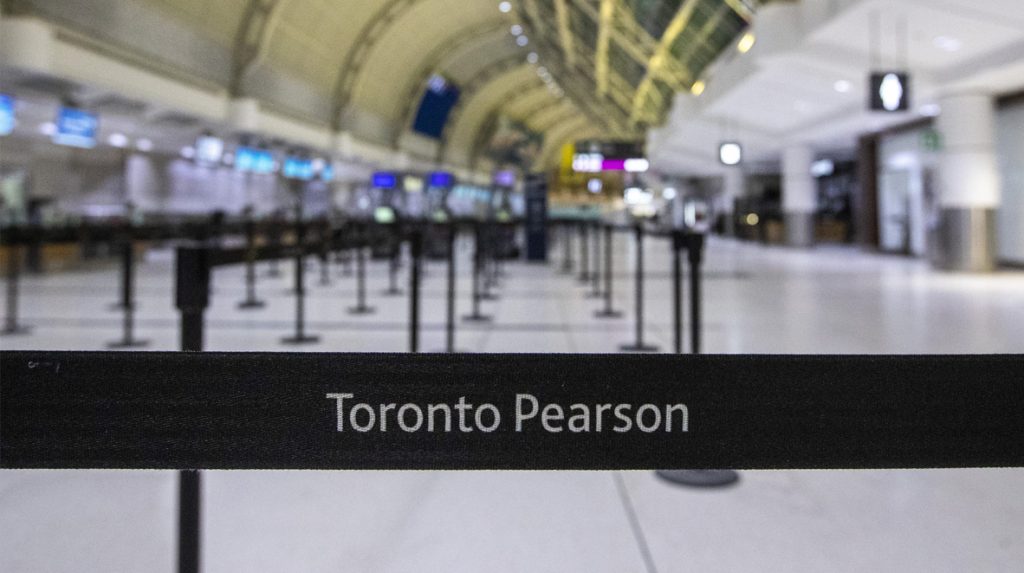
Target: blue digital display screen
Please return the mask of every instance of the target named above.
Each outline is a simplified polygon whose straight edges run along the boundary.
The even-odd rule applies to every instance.
[[[313,161],[307,158],[287,157],[285,160],[282,171],[284,177],[292,179],[305,180],[311,180],[314,176],[314,170]]]
[[[439,139],[443,133],[444,127],[452,109],[458,101],[460,94],[459,89],[439,75],[433,75],[430,80],[422,98],[412,126],[414,131],[432,138]]]
[[[392,189],[396,187],[397,183],[397,177],[394,173],[388,172],[377,172],[372,175],[371,183],[373,187],[381,189]]]
[[[62,145],[84,148],[91,148],[95,146],[98,127],[98,119],[96,115],[81,109],[69,107],[62,107],[59,111],[56,122],[56,130],[53,136],[53,142]]]
[[[516,179],[516,174],[512,171],[504,170],[506,171],[499,171],[494,174],[494,183],[500,186],[511,187],[515,185]]]
[[[335,176],[333,164],[327,163],[323,168],[320,173],[320,177],[322,181],[328,182],[333,181]]]
[[[268,174],[274,172],[274,161],[272,153],[267,150],[240,146],[236,149],[234,162],[235,170],[260,174]]]
[[[12,133],[15,125],[15,121],[14,98],[6,94],[0,93],[0,136],[4,136]]]
[[[429,185],[433,187],[452,187],[454,184],[454,175],[448,172],[434,172],[429,175]]]

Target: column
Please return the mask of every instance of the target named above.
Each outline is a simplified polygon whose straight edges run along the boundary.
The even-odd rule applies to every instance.
[[[735,206],[736,200],[742,198],[745,194],[745,179],[741,168],[737,167],[727,167],[723,175],[722,196],[721,202],[723,207],[722,213],[724,218],[724,234],[727,236],[735,236]]]
[[[816,183],[811,173],[811,166],[814,156],[813,151],[809,146],[799,145],[784,149],[782,162],[783,180],[782,199],[786,230],[786,240],[788,245],[798,247],[810,247],[814,244],[815,214],[817,204]]]
[[[962,93],[947,95],[941,99],[942,113],[936,123],[943,145],[938,173],[938,222],[934,244],[937,252],[931,258],[938,268],[955,271],[986,272],[994,269],[996,256],[995,219],[1000,200],[1000,185],[995,148],[995,107],[993,97],[983,94]]]

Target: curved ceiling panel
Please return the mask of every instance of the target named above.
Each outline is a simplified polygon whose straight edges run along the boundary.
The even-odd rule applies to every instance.
[[[523,63],[496,74],[479,89],[466,94],[450,118],[444,135],[443,150],[444,158],[465,164],[469,163],[471,150],[482,126],[508,102],[509,98],[541,82],[531,65]]]
[[[494,20],[495,8],[490,3],[453,0],[421,0],[390,25],[364,64],[360,75],[356,78],[352,94],[351,105],[360,110],[397,123],[402,119],[407,93],[400,89],[396,89],[396,79],[416,76],[423,58],[436,46],[445,44]]]

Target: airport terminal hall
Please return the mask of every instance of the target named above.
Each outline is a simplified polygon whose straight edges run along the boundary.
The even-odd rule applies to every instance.
[[[1024,573],[1024,2],[1020,0],[0,0],[0,573],[438,572],[737,573]]]

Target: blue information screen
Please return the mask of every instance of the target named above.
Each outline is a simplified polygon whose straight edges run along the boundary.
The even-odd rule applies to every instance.
[[[235,154],[235,170],[264,174],[272,173],[274,169],[274,161],[272,153],[268,150],[246,147],[238,147]]]
[[[448,172],[434,172],[429,175],[429,185],[433,187],[452,187],[454,184],[454,175]]]
[[[397,178],[395,174],[390,172],[377,172],[372,175],[371,183],[373,187],[381,189],[392,189],[396,187],[397,183]]]
[[[452,109],[458,101],[460,93],[459,89],[439,75],[434,75],[430,79],[426,90],[421,100],[413,125],[413,130],[424,135],[434,138],[440,138],[443,132],[445,124]]]
[[[14,98],[6,94],[0,93],[0,136],[4,136],[9,134],[13,131],[15,124]]]
[[[282,170],[284,177],[292,179],[307,180],[313,179],[314,173],[313,161],[307,158],[287,157]]]
[[[98,129],[98,119],[96,115],[81,109],[69,107],[62,107],[59,112],[56,123],[56,131],[52,138],[56,144],[85,148],[93,148],[96,144],[96,137]]]

